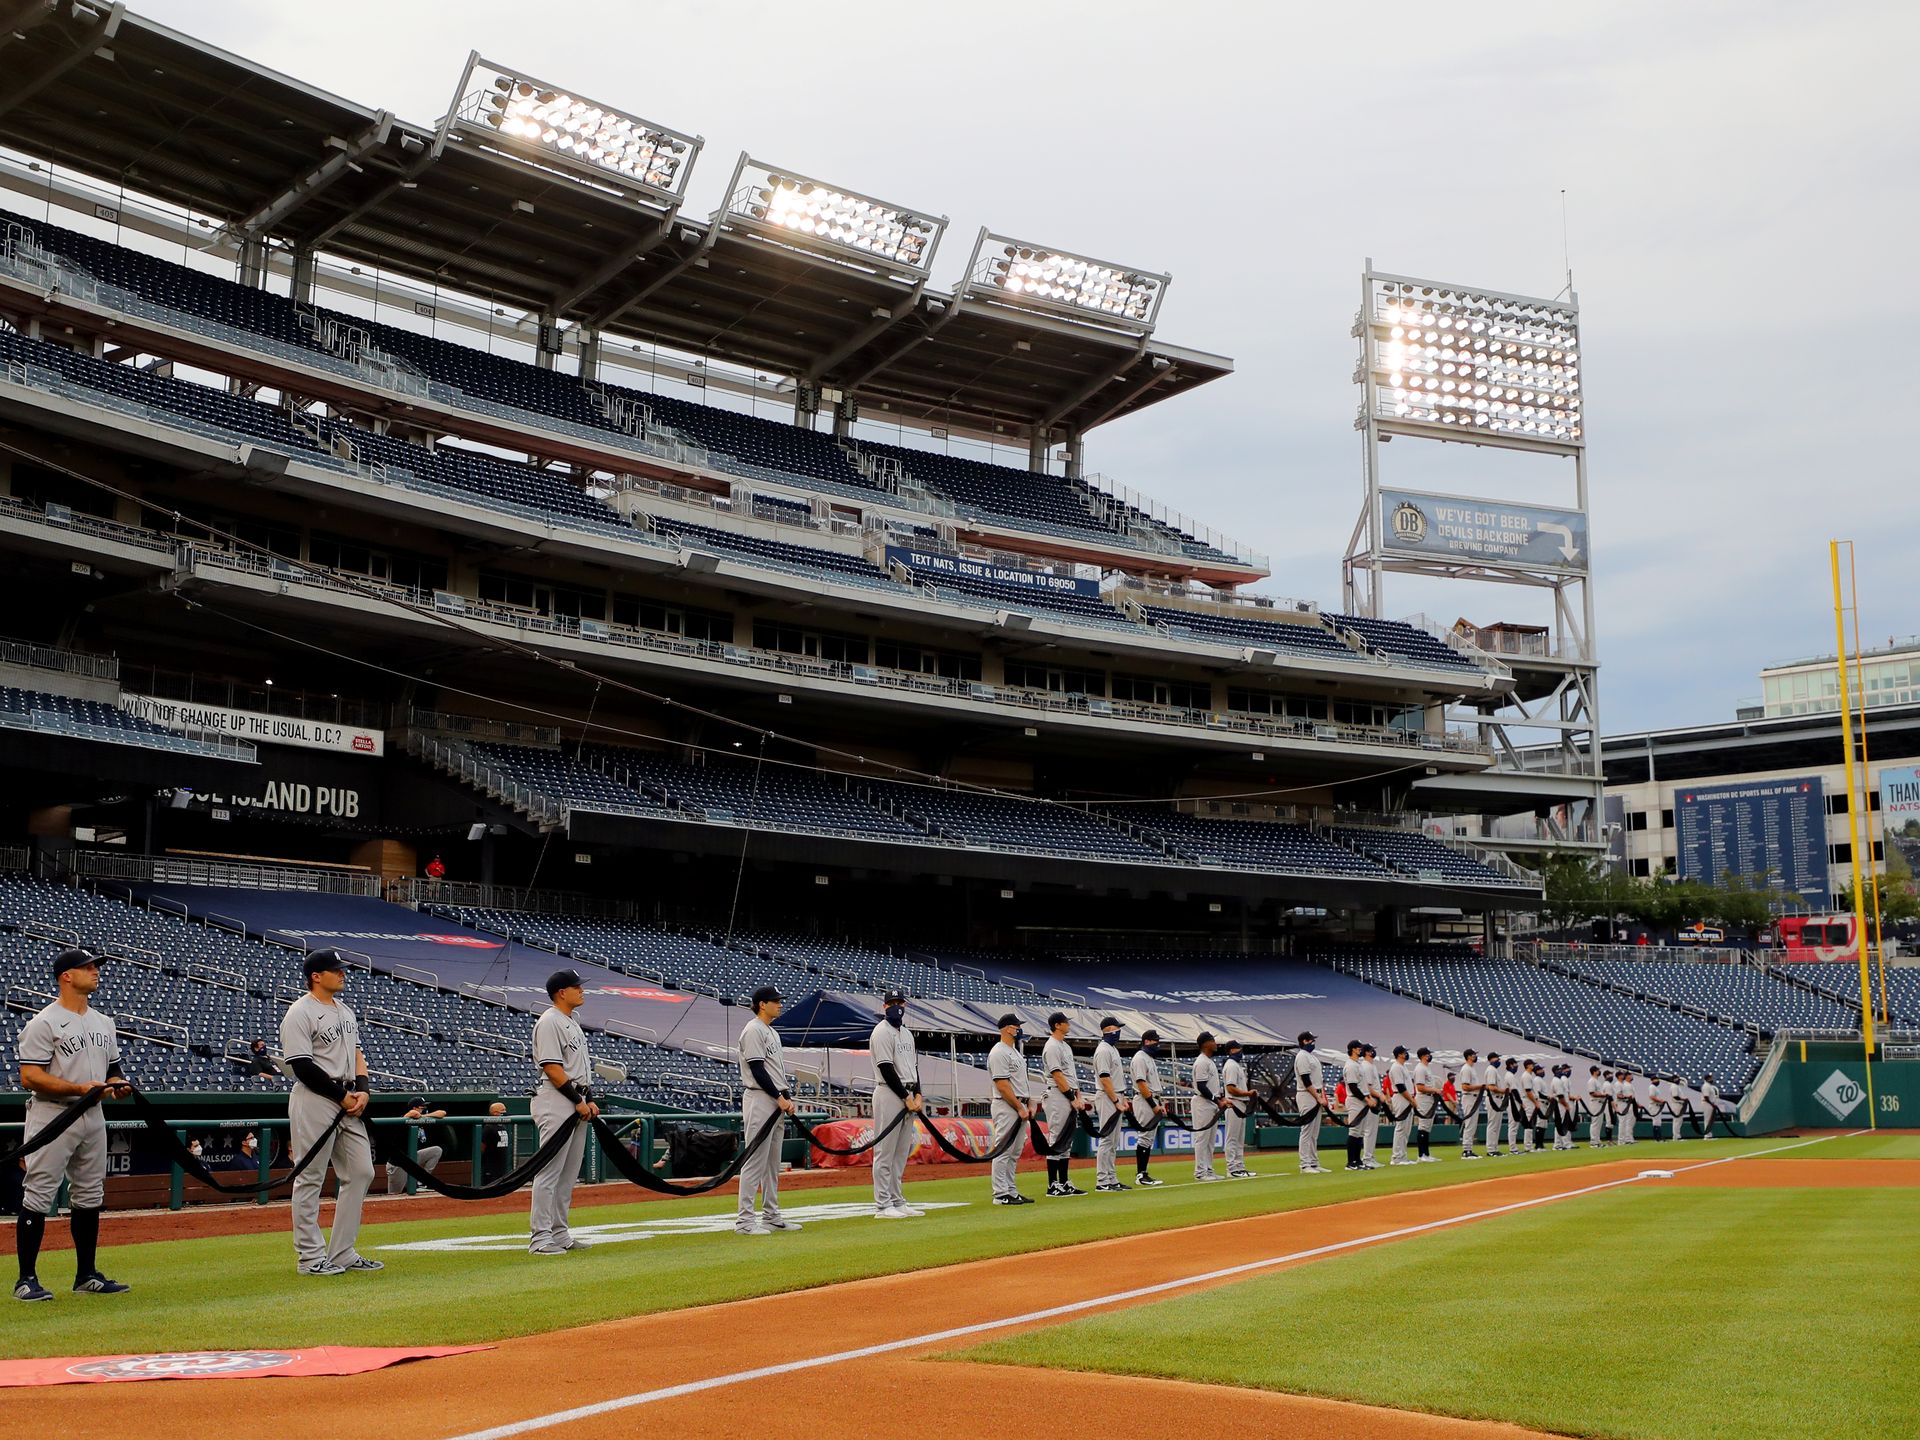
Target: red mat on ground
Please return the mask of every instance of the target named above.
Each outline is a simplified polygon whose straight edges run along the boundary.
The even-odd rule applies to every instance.
[[[297,1350],[213,1351],[32,1359],[0,1361],[0,1388],[173,1379],[344,1376],[360,1374],[413,1360],[455,1355],[493,1348],[484,1346],[397,1348],[321,1346]]]

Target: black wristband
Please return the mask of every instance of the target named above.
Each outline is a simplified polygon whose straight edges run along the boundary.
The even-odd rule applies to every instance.
[[[575,1104],[585,1103],[588,1099],[588,1093],[575,1082],[569,1079],[557,1088],[561,1094],[571,1102]]]
[[[370,1094],[370,1085],[368,1076],[356,1076],[350,1086],[350,1093]]]

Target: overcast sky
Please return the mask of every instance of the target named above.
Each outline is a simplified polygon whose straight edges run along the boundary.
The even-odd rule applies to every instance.
[[[712,212],[739,150],[953,219],[935,278],[952,283],[980,226],[1172,273],[1158,333],[1168,342],[1232,356],[1236,375],[1093,434],[1087,462],[1271,555],[1276,592],[1339,604],[1339,563],[1361,498],[1352,326],[1365,258],[1386,270],[1550,296],[1564,285],[1561,189],[1584,332],[1603,717],[1607,731],[1728,719],[1764,663],[1834,648],[1826,540],[1858,539],[1863,641],[1920,630],[1911,558],[1920,500],[1911,435],[1919,389],[1916,233],[1920,231],[1920,4],[1315,5],[1058,0],[1028,6],[672,3],[584,5],[373,0],[235,5],[222,0],[136,0],[139,12],[349,98],[430,123],[447,107],[468,49],[706,139],[688,208]],[[1386,481],[1558,503],[1571,497],[1571,463],[1400,440],[1382,464]],[[1385,613],[1535,620],[1534,596],[1388,577]]]

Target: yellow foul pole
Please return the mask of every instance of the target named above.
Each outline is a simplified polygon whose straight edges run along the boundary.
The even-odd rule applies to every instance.
[[[1853,899],[1856,939],[1859,946],[1859,983],[1862,1012],[1862,1030],[1869,1128],[1877,1128],[1871,1066],[1875,1043],[1873,1002],[1870,992],[1862,897],[1858,816],[1854,758],[1851,689],[1848,662],[1840,564],[1841,540],[1830,541],[1830,562],[1836,632],[1838,684],[1843,732]]]
[[[1890,1014],[1886,995],[1884,950],[1879,872],[1872,862],[1873,798],[1876,792],[1870,764],[1867,721],[1865,710],[1865,689],[1862,685],[1857,709],[1862,785],[1868,828],[1868,876],[1871,905],[1874,974],[1876,979],[1880,1022],[1883,1027],[1890,1025]],[[1861,648],[1854,548],[1848,545],[1849,595],[1852,618],[1855,677],[1859,676]]]

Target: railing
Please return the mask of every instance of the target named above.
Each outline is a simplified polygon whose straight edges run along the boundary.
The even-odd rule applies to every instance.
[[[86,654],[19,640],[0,638],[0,662],[31,668],[45,669],[90,679],[113,681],[119,678],[120,663],[118,657]]]
[[[1581,961],[1620,962],[1682,962],[1727,965],[1746,964],[1753,957],[1750,951],[1735,947],[1709,947],[1699,948],[1657,945],[1640,946],[1537,941],[1516,946],[1517,953],[1523,949],[1531,953],[1522,957],[1574,965]]]
[[[1079,483],[1093,494],[1102,495],[1171,533],[1177,548],[1193,557],[1195,545],[1237,561],[1240,565],[1269,570],[1268,557],[1170,507],[1150,496],[1098,472],[1082,476]]]
[[[632,922],[642,918],[636,901],[593,897],[571,892],[537,890],[513,886],[426,879],[412,876],[400,887],[400,902],[416,908],[432,905],[481,910],[506,911]]]
[[[95,850],[73,850],[66,862],[74,876],[128,882],[172,884],[252,890],[291,890],[378,898],[382,891],[378,875],[331,870],[168,856],[150,856]]]
[[[557,800],[532,786],[481,762],[465,751],[416,731],[407,738],[409,753],[479,789],[543,826],[564,826],[573,806],[568,802]],[[590,812],[597,808],[591,805],[577,807]]]
[[[470,740],[483,740],[553,748],[563,742],[560,728],[529,725],[519,722],[470,716],[409,707],[400,713],[397,724],[406,728],[430,731]]]
[[[1510,678],[1510,672],[1478,644],[1462,636],[1452,627],[1435,620],[1423,613],[1417,613],[1403,618],[1402,622],[1423,631],[1439,640],[1464,659],[1482,669]]]

